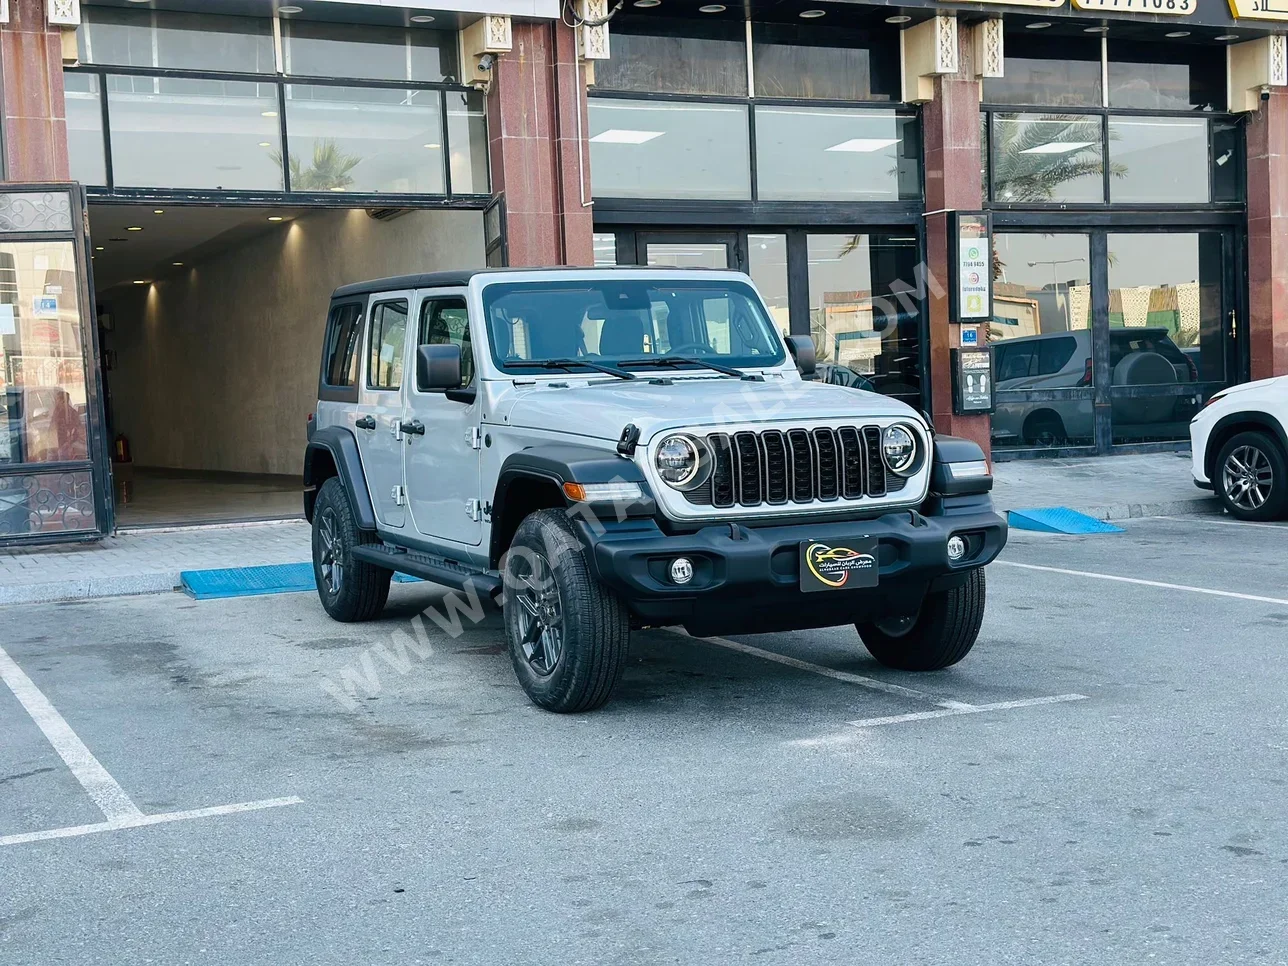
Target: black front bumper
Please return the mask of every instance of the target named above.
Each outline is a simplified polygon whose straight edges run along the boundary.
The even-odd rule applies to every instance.
[[[624,599],[638,623],[654,625],[683,624],[692,632],[704,635],[798,629],[835,625],[915,613],[928,589],[945,589],[959,583],[968,571],[991,562],[1006,544],[1007,525],[986,496],[933,498],[920,512],[898,511],[874,519],[803,523],[763,527],[715,525],[689,533],[667,534],[650,518],[598,525],[577,521],[597,577]],[[800,545],[808,540],[838,543],[869,536],[878,540],[879,581],[877,587],[805,593],[800,590]],[[670,562],[683,555],[693,562],[694,576],[688,584],[676,585],[668,577]],[[949,561],[946,544],[954,533],[965,536],[971,551],[957,563]]]

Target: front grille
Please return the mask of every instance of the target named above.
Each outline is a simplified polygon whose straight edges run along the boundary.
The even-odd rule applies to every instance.
[[[684,493],[690,504],[719,507],[798,504],[888,496],[904,488],[906,479],[886,472],[881,456],[879,426],[845,426],[837,428],[766,430],[761,432],[711,433],[706,438],[715,459],[711,479],[701,487]]]

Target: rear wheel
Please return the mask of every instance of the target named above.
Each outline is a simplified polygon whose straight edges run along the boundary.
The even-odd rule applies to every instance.
[[[855,625],[860,637],[872,656],[884,666],[904,671],[934,671],[953,665],[964,658],[976,641],[985,610],[986,586],[983,568],[968,571],[964,584],[952,589],[927,594],[917,614]]]
[[[513,667],[520,683],[534,704],[553,712],[572,713],[592,710],[606,703],[624,671],[629,643],[629,614],[619,600],[592,575],[583,549],[562,510],[540,510],[526,517],[518,528],[504,563],[503,618]]]
[[[1222,446],[1215,464],[1214,482],[1217,493],[1228,512],[1240,519],[1258,521],[1278,519],[1288,511],[1288,468],[1284,452],[1278,442],[1268,433],[1250,431],[1237,434]]]
[[[312,552],[316,586],[322,605],[331,618],[344,622],[367,621],[381,614],[389,593],[392,570],[353,559],[353,547],[378,542],[377,534],[361,530],[356,526],[346,491],[338,478],[332,477],[321,486],[315,503],[312,528]]]

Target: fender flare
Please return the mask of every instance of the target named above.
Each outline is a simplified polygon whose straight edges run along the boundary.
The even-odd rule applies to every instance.
[[[376,523],[373,506],[355,437],[346,427],[331,426],[314,431],[306,447],[303,475],[305,517],[311,522],[318,489],[331,475],[327,464],[333,465],[337,476],[347,492],[357,527],[365,531],[376,531]]]

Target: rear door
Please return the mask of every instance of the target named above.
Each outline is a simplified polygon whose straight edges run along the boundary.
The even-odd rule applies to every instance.
[[[377,520],[384,527],[397,530],[405,525],[405,491],[403,485],[403,436],[401,428],[404,412],[405,373],[406,343],[412,293],[405,291],[373,295],[369,305],[365,349],[361,363],[362,379],[355,433]]]

